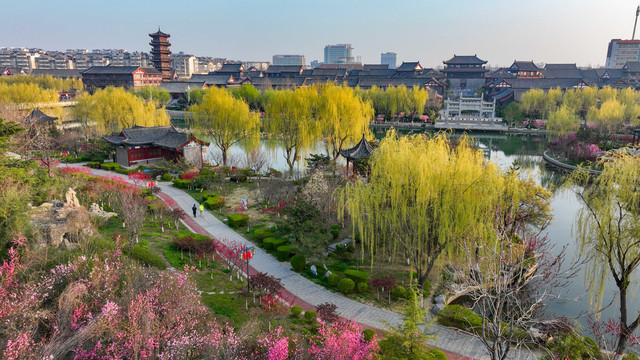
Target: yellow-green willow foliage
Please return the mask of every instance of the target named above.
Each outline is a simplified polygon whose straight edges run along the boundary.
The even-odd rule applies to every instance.
[[[638,327],[640,316],[637,312],[627,315],[627,304],[637,288],[640,276],[640,194],[637,190],[640,185],[640,159],[629,155],[623,155],[613,161],[605,162],[603,172],[592,182],[587,173],[575,171],[572,175],[570,185],[578,185],[578,195],[584,204],[578,215],[576,222],[576,233],[583,254],[592,258],[588,265],[585,279],[590,286],[591,298],[598,310],[602,304],[606,276],[612,276],[620,294],[619,298],[620,322],[622,330],[618,339],[617,353],[624,353],[624,348],[629,337]]]
[[[31,104],[41,103],[58,102],[58,93],[56,90],[48,89],[44,89],[33,83],[25,83],[21,82],[9,84],[4,82],[0,82],[0,103]]]
[[[322,138],[322,127],[317,118],[317,112],[319,97],[315,89],[304,86],[293,90],[284,90],[274,92],[265,110],[264,130],[269,136],[269,142],[270,146],[280,145],[284,150],[284,156],[292,174],[295,162]]]
[[[428,99],[428,91],[415,86],[410,89],[403,85],[397,87],[391,86],[383,90],[375,86],[370,89],[363,92],[363,98],[371,103],[377,114],[397,115],[401,112],[414,114],[415,115],[420,115],[424,113],[424,108]]]
[[[203,95],[202,104],[192,105],[190,109],[194,115],[192,122],[194,129],[199,132],[210,136],[212,143],[218,147],[222,153],[223,165],[227,165],[228,152],[231,146],[237,143],[242,143],[247,150],[253,149],[259,145],[260,131],[260,120],[257,114],[251,112],[248,105],[242,100],[236,98],[223,88],[212,87]]]
[[[441,253],[455,254],[456,247],[462,240],[475,241],[480,245],[496,240],[496,227],[506,219],[518,219],[522,200],[533,196],[523,189],[534,184],[520,180],[515,172],[504,174],[494,163],[485,161],[482,151],[470,147],[468,138],[462,137],[455,148],[443,133],[430,138],[423,135],[399,136],[391,129],[371,158],[371,173],[368,183],[350,183],[339,193],[340,217],[344,216],[346,211],[351,216],[355,232],[360,233],[362,250],[370,256],[372,267],[375,256],[397,256],[403,259],[410,259],[413,270],[417,272],[419,286],[423,285]]]
[[[83,85],[82,80],[78,78],[65,79],[55,78],[50,75],[41,76],[23,75],[14,76],[0,77],[0,83],[10,84],[34,84],[43,89],[47,89],[59,91],[74,89],[83,90]]]
[[[533,120],[542,117],[546,106],[546,97],[544,91],[541,89],[531,89],[521,95],[520,104],[523,113],[529,120]]]
[[[313,87],[318,91],[319,95],[317,111],[317,117],[322,127],[327,146],[335,160],[339,156],[339,151],[344,149],[346,146],[355,144],[362,138],[363,134],[370,135],[369,125],[374,115],[373,109],[369,103],[362,100],[362,98],[356,95],[353,89],[345,85],[337,86],[331,83],[327,83],[318,87]]]
[[[575,112],[570,108],[568,106],[562,105],[559,109],[555,110],[550,113],[548,118],[547,129],[556,133],[563,135],[569,132],[576,131],[580,125],[580,121],[575,114]]]
[[[122,88],[116,88],[110,87],[105,89],[99,90],[92,95],[86,93],[77,97],[77,105],[75,106],[74,113],[75,118],[86,124],[94,124],[98,134],[106,134],[112,132],[117,132],[124,128],[129,128],[135,125],[148,127],[170,125],[170,120],[163,107],[159,109],[152,103],[146,103],[141,99]]]

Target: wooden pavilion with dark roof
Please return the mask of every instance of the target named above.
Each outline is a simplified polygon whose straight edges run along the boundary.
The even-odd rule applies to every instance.
[[[347,161],[346,168],[346,173],[348,176],[349,166],[349,162],[353,162],[354,160],[358,160],[370,156],[373,152],[373,148],[367,140],[364,133],[363,134],[362,139],[353,147],[349,149],[343,150],[339,152]]]
[[[201,167],[203,163],[203,146],[208,146],[208,143],[203,142],[188,134],[180,131],[171,126],[145,127],[137,126],[128,129],[124,129],[119,133],[114,133],[108,136],[103,136],[103,139],[116,147],[116,161],[120,166],[129,167],[144,164],[150,164],[164,160],[171,161],[177,161],[182,159],[191,164]]]
[[[49,125],[54,123],[58,118],[56,117],[49,116],[44,113],[38,108],[35,108],[25,119],[25,123],[35,125],[47,124]]]

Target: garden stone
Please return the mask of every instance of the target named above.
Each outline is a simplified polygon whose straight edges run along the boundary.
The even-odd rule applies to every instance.
[[[435,315],[436,315],[442,310],[443,310],[446,305],[443,303],[437,303],[432,305],[431,312]]]
[[[435,303],[440,304],[444,304],[446,303],[446,299],[444,295],[439,295],[434,298]]]

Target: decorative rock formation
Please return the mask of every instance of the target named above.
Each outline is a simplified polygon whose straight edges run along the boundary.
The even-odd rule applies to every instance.
[[[107,219],[114,216],[117,216],[117,213],[113,212],[105,212],[98,204],[94,203],[92,203],[89,210],[89,214],[92,216],[96,216],[103,217]]]
[[[66,200],[64,204],[58,201],[53,201],[46,203],[35,209],[32,215],[32,222],[36,224],[40,230],[41,234],[38,240],[38,244],[56,247],[62,247],[71,248],[90,237],[96,235],[97,231],[91,220],[91,215],[87,209],[79,204],[75,191],[70,188],[65,195]]]

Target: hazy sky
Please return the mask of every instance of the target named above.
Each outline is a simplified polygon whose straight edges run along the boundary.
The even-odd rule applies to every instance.
[[[477,55],[493,66],[508,66],[515,59],[549,63],[574,62],[581,66],[604,65],[608,42],[613,38],[630,39],[638,0],[447,0],[441,1],[419,0],[282,0],[201,0],[108,0],[68,0],[62,1],[40,0],[0,1],[0,46],[21,46],[57,50],[72,48],[119,48],[150,51],[148,34],[160,28],[171,35],[172,51],[237,60],[253,60],[270,61],[273,54],[304,54],[309,62],[315,59],[322,61],[324,45],[350,42],[354,48],[354,56],[361,56],[365,63],[380,63],[380,52],[392,51],[398,53],[398,62],[419,60],[424,67],[436,67],[453,55]]]

